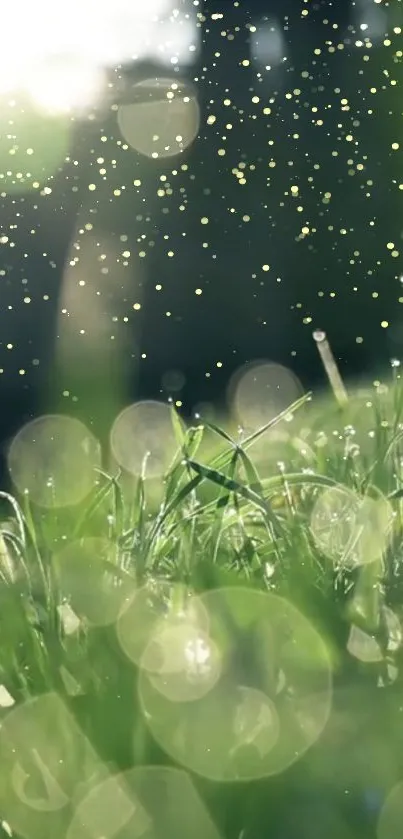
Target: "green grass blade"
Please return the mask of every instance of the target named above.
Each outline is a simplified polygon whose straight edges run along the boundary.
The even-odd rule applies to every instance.
[[[104,477],[107,479],[107,483],[99,489],[97,489],[91,501],[87,502],[87,505],[79,519],[73,533],[73,539],[82,536],[90,520],[109,494],[113,489],[116,478],[110,476],[101,470],[96,470]]]
[[[272,524],[276,534],[280,534],[283,529],[277,517],[272,510],[270,504],[256,492],[245,485],[241,484],[237,481],[216,470],[193,461],[189,461],[189,466],[202,478],[208,480],[232,492],[236,493],[256,507],[261,510]]]
[[[0,498],[4,499],[9,503],[13,510],[20,534],[20,538],[25,549],[28,541],[26,539],[27,535],[27,523],[25,519],[19,504],[15,498],[10,494],[4,491],[0,491]]]
[[[245,472],[245,474],[251,488],[260,494],[262,494],[263,489],[261,481],[259,475],[255,466],[241,446],[239,449],[239,456]]]
[[[150,535],[150,543],[155,539],[164,523],[167,519],[199,485],[206,478],[200,471],[196,476],[187,483],[166,506],[163,510]],[[308,402],[311,398],[311,394],[307,393],[294,402],[290,407],[279,414],[262,427],[245,439],[242,443],[243,451],[255,442],[267,431],[273,428],[280,422]],[[228,451],[220,454],[213,460],[210,468],[218,470],[228,466],[231,460],[233,448]]]
[[[211,422],[205,422],[206,428],[207,428],[214,432],[218,436],[225,440],[233,448],[238,448],[237,442],[223,429]]]
[[[177,444],[179,449],[181,450],[184,448],[186,441],[186,433],[181,419],[178,413],[173,406],[171,409],[171,419],[174,433]]]

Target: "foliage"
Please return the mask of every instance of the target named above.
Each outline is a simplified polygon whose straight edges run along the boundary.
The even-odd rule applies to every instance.
[[[321,739],[301,761],[282,776],[246,786],[241,794],[230,785],[223,787],[195,779],[224,837],[277,836],[277,824],[286,836],[371,836],[375,818],[365,796],[375,788],[380,799],[403,775],[400,716],[403,681],[401,644],[392,644],[386,614],[402,617],[402,503],[403,394],[397,382],[393,387],[359,393],[341,410],[306,396],[259,431],[250,434],[238,429],[233,434],[210,423],[184,430],[173,416],[179,451],[167,474],[159,480],[100,471],[92,496],[80,508],[40,510],[26,497],[18,500],[2,492],[3,506],[11,509],[1,528],[0,559],[0,682],[17,704],[51,690],[61,694],[103,761],[123,771],[133,765],[171,762],[149,735],[136,699],[136,669],[121,652],[113,625],[94,625],[82,613],[78,631],[68,632],[60,607],[68,599],[56,560],[61,550],[92,538],[105,540],[110,548],[91,579],[95,587],[102,577],[134,588],[148,581],[167,580],[200,592],[223,586],[238,585],[276,592],[295,604],[316,626],[331,652],[334,688],[333,714]],[[355,500],[369,498],[387,504],[393,515],[381,555],[369,563],[350,563],[351,546],[334,557],[322,550],[311,525],[316,502],[324,491],[344,486]],[[366,663],[347,648],[352,624],[379,646],[381,655]],[[319,786],[322,790],[316,826],[312,825],[311,804]],[[291,795],[295,814],[287,811]],[[11,709],[1,708],[3,718]],[[327,800],[327,815],[321,808]]]

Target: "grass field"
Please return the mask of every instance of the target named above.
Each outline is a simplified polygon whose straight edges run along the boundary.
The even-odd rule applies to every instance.
[[[401,662],[403,600],[402,541],[403,390],[398,380],[354,394],[343,409],[307,394],[264,428],[250,433],[207,424],[186,429],[172,411],[178,452],[164,477],[130,476],[114,469],[99,470],[92,494],[76,508],[39,508],[25,495],[19,499],[2,493],[4,517],[0,545],[0,763],[0,812],[4,820],[3,832],[28,837],[107,837],[218,836],[245,839],[307,837],[396,839],[400,815],[396,795],[383,802],[403,777],[403,686]],[[149,799],[153,826],[109,815],[124,812],[121,787],[112,787],[116,773],[134,772],[126,786]],[[102,819],[80,817],[79,801],[99,784],[106,783],[90,812],[103,812]],[[176,821],[162,793],[163,782],[144,768],[159,766],[182,821]],[[191,792],[186,788],[190,776],[175,775],[174,765],[190,772]],[[194,651],[202,645],[207,663],[202,666]],[[194,658],[184,657],[185,641]],[[236,724],[225,728],[232,713]]]

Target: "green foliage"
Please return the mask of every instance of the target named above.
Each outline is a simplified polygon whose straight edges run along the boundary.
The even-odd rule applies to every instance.
[[[239,836],[245,827],[247,837],[274,835],[263,826],[262,801],[270,796],[273,824],[281,824],[281,809],[297,783],[307,790],[323,783],[341,798],[343,788],[359,790],[372,783],[384,791],[403,774],[403,761],[399,752],[402,736],[396,733],[403,687],[402,646],[391,644],[387,609],[400,621],[403,610],[403,582],[402,565],[403,501],[402,472],[403,424],[401,391],[395,385],[391,390],[367,392],[352,399],[343,410],[316,403],[308,395],[253,435],[235,434],[211,424],[185,430],[174,417],[179,452],[168,473],[160,480],[99,471],[96,489],[80,508],[40,510],[26,497],[20,500],[0,494],[11,515],[0,526],[0,682],[18,704],[49,690],[61,694],[103,761],[124,771],[136,764],[170,763],[148,733],[136,696],[137,668],[126,659],[118,643],[113,623],[94,625],[82,614],[78,631],[68,632],[59,608],[69,603],[57,559],[61,551],[90,539],[104,540],[109,547],[107,559],[102,559],[95,574],[133,589],[146,581],[165,580],[180,583],[197,592],[236,584],[281,594],[297,606],[318,629],[331,654],[334,683],[334,714],[321,740],[285,777],[268,781],[263,793],[258,785],[244,794],[224,792],[200,780],[199,787],[224,835]],[[364,564],[346,562],[356,547],[351,543],[342,556],[329,556],[315,537],[311,517],[321,493],[341,486],[357,499],[374,499],[388,504],[393,515],[384,548],[372,563]],[[348,646],[352,624],[380,647],[381,655],[365,664]],[[351,832],[344,802],[334,815],[335,837],[369,836],[367,820]],[[353,739],[356,744],[358,759],[347,760],[342,748]],[[384,754],[385,737],[393,752],[388,765],[376,755]],[[10,709],[1,707],[0,714],[5,718]],[[371,734],[364,725],[371,716]],[[255,812],[261,812],[259,833]]]

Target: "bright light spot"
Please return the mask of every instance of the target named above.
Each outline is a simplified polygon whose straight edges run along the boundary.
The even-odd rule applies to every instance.
[[[27,92],[38,105],[53,110],[80,109],[96,102],[101,89],[105,87],[103,71],[122,63],[151,59],[167,66],[192,63],[197,55],[200,43],[196,9],[190,0],[185,0],[178,9],[174,0],[149,0],[145,3],[129,0],[99,0],[95,5],[87,0],[73,0],[55,6],[53,0],[37,0],[35,4],[17,1],[7,2],[2,10],[2,47],[0,57],[0,94],[18,90]]]
[[[198,700],[207,694],[215,685],[220,675],[221,669],[221,661],[217,646],[207,635],[194,625],[181,622],[180,624],[164,627],[153,635],[144,653],[141,663],[149,674],[150,681],[160,693],[172,702],[188,702]]]
[[[0,708],[7,708],[12,707],[15,703],[14,699],[4,685],[0,685]]]
[[[314,340],[318,343],[323,343],[326,339],[326,333],[322,330],[316,330],[313,332],[313,336]]]

